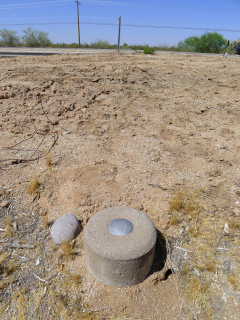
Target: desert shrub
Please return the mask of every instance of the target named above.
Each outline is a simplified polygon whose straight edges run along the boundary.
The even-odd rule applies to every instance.
[[[22,38],[23,44],[28,47],[46,47],[51,45],[51,42],[49,38],[48,37],[48,33],[42,31],[36,30],[30,27],[29,27],[25,30],[23,30],[24,35],[25,34]]]
[[[145,54],[155,54],[156,49],[154,48],[156,47],[153,47],[147,46],[143,48],[144,55]]]
[[[110,47],[110,45],[109,41],[105,40],[98,39],[96,40],[95,41],[91,43],[91,47],[96,48],[102,49],[106,49]]]
[[[20,37],[18,36],[16,31],[6,29],[2,29],[1,31],[0,29],[0,36],[1,42],[0,40],[1,46],[14,47],[20,44]]]
[[[193,37],[189,37],[184,40],[185,41],[180,41],[178,44],[178,48],[180,51],[189,52],[194,52],[197,45],[198,40],[199,42],[199,37],[195,36],[191,36]]]
[[[220,34],[216,32],[205,32],[204,34],[199,37],[195,36],[187,38],[183,41],[178,42],[178,47],[180,51],[188,51],[206,53],[219,53],[223,50],[224,50],[227,44],[227,40]]]

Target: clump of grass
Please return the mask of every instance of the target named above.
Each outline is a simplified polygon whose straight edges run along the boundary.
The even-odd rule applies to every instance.
[[[14,272],[17,268],[16,263],[13,261],[8,259],[9,257],[10,256],[6,253],[2,253],[0,256],[0,274],[1,272],[4,276],[6,278]],[[10,281],[9,279],[8,281]]]
[[[192,192],[188,190],[184,191],[179,191],[174,194],[169,201],[170,207],[169,211],[172,218],[170,222],[172,225],[177,224],[187,216],[188,220],[192,220],[191,219],[196,217],[197,213],[199,213],[200,209],[201,209],[199,204],[197,192]]]
[[[27,186],[27,193],[29,194],[33,194],[37,193],[37,188],[39,187],[40,183],[36,175],[35,174],[32,180],[31,180]]]
[[[51,153],[46,153],[48,154],[45,154],[44,158],[46,166],[48,167],[46,168],[50,168],[51,167],[53,163],[53,159]]]
[[[82,280],[79,274],[75,273],[73,273],[73,275],[72,273],[70,277],[71,281],[71,282],[75,288],[79,286],[82,282]]]
[[[78,251],[76,247],[75,241],[74,240],[72,241],[63,242],[60,246],[60,259],[73,259],[74,255],[75,255],[79,252]]]
[[[11,219],[8,217],[7,216],[4,220],[5,228],[4,236],[7,237],[12,237],[13,233],[13,228],[11,224]]]
[[[236,217],[232,218],[231,219],[229,222],[229,227],[232,229],[239,230],[240,228],[240,219],[238,218],[234,218]]]
[[[45,227],[48,228],[49,226],[49,222],[48,215],[45,215],[43,218],[43,222]]]

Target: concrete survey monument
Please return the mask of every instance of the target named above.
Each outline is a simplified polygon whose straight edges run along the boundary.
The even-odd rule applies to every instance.
[[[147,277],[152,265],[154,257],[157,234],[156,228],[150,218],[144,212],[128,207],[119,206],[106,209],[97,213],[89,220],[84,229],[84,239],[86,263],[89,271],[97,280],[111,286],[122,287],[135,285],[141,282]]]

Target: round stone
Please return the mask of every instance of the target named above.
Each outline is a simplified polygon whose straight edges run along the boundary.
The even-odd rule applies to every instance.
[[[108,229],[113,235],[122,236],[126,235],[132,232],[133,228],[133,225],[129,220],[125,219],[114,219],[116,220],[112,220],[108,225]]]
[[[70,213],[66,213],[57,219],[53,224],[50,230],[50,233],[53,241],[57,244],[59,244],[70,241],[74,239],[79,235],[81,227],[80,228],[80,223],[76,216],[74,214]]]
[[[155,251],[155,247],[157,234],[155,226],[151,220],[144,212],[136,210],[132,208],[120,206],[107,209],[99,212],[90,218],[84,229],[84,235],[85,257],[87,267],[91,274],[99,281],[111,286],[122,287],[135,285],[143,281],[148,275],[152,265]]]

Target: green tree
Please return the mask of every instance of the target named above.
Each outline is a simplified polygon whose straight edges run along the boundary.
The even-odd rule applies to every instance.
[[[187,51],[192,51],[204,53],[219,53],[225,48],[227,44],[227,40],[220,34],[216,32],[205,32],[204,34],[199,37],[195,36],[187,38],[183,41],[179,41],[178,48],[182,51],[186,50]]]
[[[1,43],[3,46],[12,47],[16,46],[20,44],[20,39],[18,35],[17,37],[17,32],[12,30],[5,29],[1,29],[3,30],[0,30]]]
[[[195,36],[191,36],[193,37],[189,37],[184,40],[185,41],[180,41],[178,44],[178,49],[181,51],[194,52],[195,50],[196,45],[197,47],[197,42],[199,41],[199,37]]]
[[[25,30],[23,30],[24,35],[25,34],[22,38],[23,44],[28,47],[46,47],[52,44],[49,38],[48,37],[48,33],[41,31],[35,30],[31,27],[29,27]]]
[[[206,32],[200,37],[200,41],[198,42],[197,43],[196,48],[195,46],[197,52],[214,53],[219,53],[225,48],[227,44],[227,40],[225,39],[224,39],[223,35],[220,34],[216,32],[209,33],[211,32]]]

